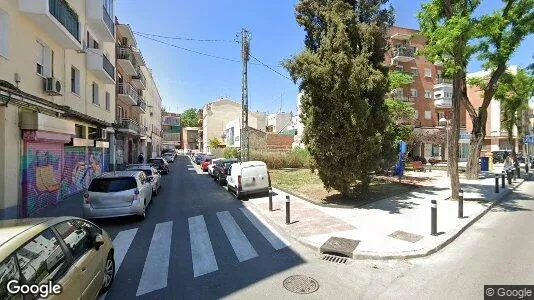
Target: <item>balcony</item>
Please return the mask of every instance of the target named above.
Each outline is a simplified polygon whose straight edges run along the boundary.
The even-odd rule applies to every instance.
[[[109,60],[103,53],[103,49],[97,49],[89,48],[86,55],[87,61],[87,66],[89,71],[90,71],[99,79],[105,84],[115,84],[115,68]]]
[[[118,64],[124,72],[126,74],[130,76],[134,76],[137,75],[136,66],[136,62],[131,48],[127,46],[120,46],[116,48],[117,56],[117,62]]]
[[[136,40],[132,30],[131,31],[131,27],[127,24],[118,24],[117,23],[116,28],[120,37],[125,38],[126,38],[129,43],[127,44],[135,46],[136,44]]]
[[[401,47],[397,48],[392,49],[392,60],[394,61],[403,62],[407,62],[411,61],[415,59],[415,54],[413,49],[405,47]]]
[[[148,134],[148,128],[146,127],[140,126],[139,129],[139,134],[142,136],[147,136]]]
[[[448,97],[440,97],[434,99],[434,104],[436,108],[451,108],[452,106],[452,98]]]
[[[104,42],[115,42],[115,27],[112,18],[107,10],[104,6],[104,0],[93,0],[89,1],[86,1],[86,9],[88,26],[91,28],[95,35],[96,35]]]
[[[146,65],[143,57],[140,50],[136,48],[134,48],[132,49],[134,57],[138,66],[144,66]]]
[[[117,87],[117,95],[119,99],[125,102],[130,105],[134,105],[134,106],[138,104],[138,97],[139,97],[135,89],[128,83],[119,83]]]
[[[448,108],[452,107],[452,81],[447,79],[439,78],[433,88],[434,92],[434,104],[436,108]]]
[[[120,132],[126,133],[134,135],[139,135],[139,127],[138,123],[134,120],[128,118],[124,118],[117,122],[117,130]]]
[[[146,111],[147,105],[143,98],[140,96],[138,96],[136,105],[134,105],[134,109],[136,109],[139,113],[143,113],[143,115]]]
[[[448,84],[452,85],[453,82],[452,79],[441,78],[437,78],[436,81],[436,85],[443,84]]]
[[[400,33],[396,33],[391,36],[391,39],[400,41],[404,41],[412,39],[410,34]]]
[[[78,16],[74,10],[63,0],[19,0],[19,10],[23,13],[42,30],[49,35],[62,47],[67,49],[82,50],[82,45],[80,41],[80,26]]]
[[[146,88],[146,80],[144,75],[140,67],[139,66],[136,70],[137,75],[133,76],[131,81],[131,85],[135,88],[139,90],[142,90]]]

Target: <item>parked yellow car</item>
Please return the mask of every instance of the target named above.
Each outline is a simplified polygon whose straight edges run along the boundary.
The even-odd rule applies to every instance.
[[[59,299],[96,299],[100,293],[107,291],[112,285],[115,271],[114,252],[112,242],[108,234],[103,230],[89,221],[74,217],[58,217],[56,218],[30,219],[20,219],[0,221],[0,299],[21,299],[22,294],[33,294],[36,298]]]

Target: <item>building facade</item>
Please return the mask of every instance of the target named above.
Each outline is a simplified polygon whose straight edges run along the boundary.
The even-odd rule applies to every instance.
[[[186,150],[197,150],[201,149],[199,146],[199,127],[184,127],[182,130],[182,135],[183,149]]]
[[[81,1],[67,0],[8,0],[0,2],[0,218],[32,217],[42,210],[85,190],[92,178],[109,169],[110,161],[110,139],[114,134],[113,124],[115,113],[115,49],[114,0]]]
[[[182,141],[181,116],[180,114],[167,112],[163,114],[162,119],[163,138],[162,147],[164,149],[178,149],[182,148]]]
[[[389,66],[391,71],[398,71],[410,74],[413,78],[413,82],[392,92],[392,97],[409,103],[415,109],[417,118],[414,131],[422,131],[431,133],[437,130],[446,130],[446,125],[438,122],[443,119],[448,120],[452,119],[452,82],[443,76],[441,65],[431,63],[426,57],[418,55],[417,51],[423,49],[426,45],[426,39],[415,30],[393,26],[390,30],[388,37],[391,50],[386,54],[385,63]],[[445,141],[441,144],[434,144],[423,141],[413,149],[411,155],[416,156],[422,156],[426,158],[443,159],[447,158]],[[461,161],[466,161],[468,153],[469,135],[466,126],[466,113],[462,106],[461,113],[461,133],[459,155]]]
[[[163,136],[161,119],[162,120],[161,112],[162,100],[151,69],[147,67],[140,67],[146,79],[146,88],[143,93],[147,108],[144,114],[139,115],[144,127],[144,135],[141,136],[143,154],[145,158],[152,158],[160,156],[163,145]]]
[[[292,120],[292,113],[280,112],[268,115],[267,120],[267,132],[271,132],[278,133],[281,131],[285,130],[289,127],[291,126]]]
[[[241,116],[241,103],[236,102],[226,99],[221,99],[207,104],[203,107],[202,124],[202,140],[203,152],[208,153],[212,150],[209,145],[209,140],[214,139],[218,139],[221,143],[222,146],[226,146],[226,125],[230,122],[240,118]],[[267,126],[267,116],[265,113],[253,112],[249,112],[249,120],[248,125],[253,128],[265,131]]]

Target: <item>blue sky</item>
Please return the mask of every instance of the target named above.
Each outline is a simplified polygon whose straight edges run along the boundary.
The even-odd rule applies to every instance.
[[[284,69],[276,66],[284,59],[299,52],[303,46],[304,32],[296,23],[294,15],[295,0],[256,1],[236,0],[195,1],[175,0],[116,0],[116,15],[121,23],[129,23],[135,32],[200,39],[214,39],[233,40],[244,26],[251,32],[251,54],[266,64],[274,67],[283,74],[288,75]],[[206,103],[221,97],[227,97],[234,100],[241,101],[241,63],[221,60],[192,53],[161,44],[137,35],[138,46],[141,50],[148,66],[152,69],[165,107],[170,111],[179,112],[191,107],[200,108]],[[296,111],[297,87],[289,80],[260,65],[249,65],[249,102],[251,110],[274,112],[282,108],[282,111]],[[240,61],[240,44],[228,42],[202,42],[156,38],[175,45],[204,53]],[[417,29],[418,22],[415,16],[422,3],[427,2],[420,0],[391,0],[392,5],[396,8],[396,25]],[[511,61],[512,65],[527,66],[532,60],[534,42],[532,36],[524,42]],[[493,0],[484,0],[480,12],[490,11],[499,7],[501,1]],[[469,71],[480,70],[480,64],[474,60],[469,66]]]

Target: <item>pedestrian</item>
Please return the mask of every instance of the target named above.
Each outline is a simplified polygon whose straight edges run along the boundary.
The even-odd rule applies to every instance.
[[[511,156],[508,152],[505,152],[505,158],[506,156],[504,163],[504,170],[506,171],[513,170],[514,166],[514,164],[513,160]]]
[[[138,163],[140,164],[144,163],[144,158],[142,153],[140,153],[138,157]]]

